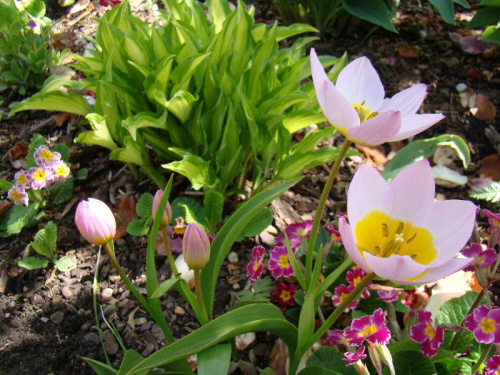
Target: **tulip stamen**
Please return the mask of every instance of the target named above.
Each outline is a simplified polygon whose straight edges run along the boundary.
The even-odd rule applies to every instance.
[[[417,235],[417,233],[415,233],[412,237],[407,240],[406,243],[409,244],[414,240]]]
[[[382,223],[382,233],[383,237],[388,237],[389,235],[388,225],[386,223]]]
[[[397,228],[395,233],[397,234],[395,235],[400,235],[402,232],[404,228],[404,223],[400,221]]]

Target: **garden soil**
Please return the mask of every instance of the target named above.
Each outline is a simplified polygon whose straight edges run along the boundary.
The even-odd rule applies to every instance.
[[[105,350],[113,366],[118,367],[123,357],[122,347],[110,330],[114,327],[119,333],[124,347],[134,349],[146,357],[166,344],[158,328],[127,290],[104,254],[100,254],[97,298],[99,311],[106,319],[99,322],[103,332],[103,347],[96,328],[93,299],[93,285],[99,249],[88,244],[79,234],[73,221],[76,204],[87,197],[98,198],[109,204],[122,217],[131,218],[135,202],[143,192],[155,193],[155,189],[149,181],[136,181],[121,163],[109,160],[109,151],[73,143],[73,138],[86,129],[74,118],[51,117],[47,112],[22,112],[11,118],[3,118],[0,128],[0,178],[11,179],[14,173],[6,153],[18,142],[28,141],[35,132],[46,136],[51,144],[64,143],[71,147],[71,163],[73,172],[86,167],[89,175],[85,180],[76,180],[73,198],[66,204],[45,210],[46,220],[52,220],[58,224],[58,250],[74,260],[75,268],[62,274],[50,268],[30,272],[18,267],[17,262],[29,253],[29,244],[38,228],[26,228],[18,235],[0,239],[0,375],[76,375],[95,374],[82,357],[105,361]],[[325,37],[313,45],[319,53],[340,56],[347,51],[350,59],[364,55],[369,57],[380,73],[388,97],[415,83],[423,82],[428,85],[428,95],[422,108],[425,113],[441,112],[446,115],[445,120],[415,138],[422,139],[448,133],[460,135],[471,149],[471,163],[465,171],[457,160],[455,168],[470,179],[500,171],[497,154],[500,146],[498,138],[499,122],[492,109],[500,107],[500,81],[499,50],[493,46],[481,54],[474,55],[464,52],[459,45],[451,40],[449,33],[463,29],[472,12],[458,7],[456,26],[445,24],[429,3],[414,0],[402,2],[396,23],[399,34],[392,33],[363,22],[337,38]],[[292,222],[311,218],[328,170],[326,165],[306,172],[303,180],[272,205],[276,228],[280,229]],[[222,266],[216,291],[216,316],[225,313],[236,300],[235,292],[249,286],[244,272],[251,248],[257,243],[268,243],[270,237],[262,235],[234,245],[233,258]],[[358,147],[361,155],[345,161],[328,202],[327,219],[334,219],[334,213],[345,211],[345,190],[357,165],[367,162],[382,169],[389,153],[402,147],[403,142],[374,148]],[[236,374],[256,374],[274,360],[277,373],[284,373],[276,350],[270,358],[276,338],[266,333],[241,344],[240,363],[231,367]],[[80,34],[94,35],[96,28],[95,18],[100,18],[104,9],[97,5],[86,13],[68,15],[68,9],[49,3],[49,17],[59,22],[55,30],[68,33],[65,39],[75,51],[81,52]],[[144,238],[132,238],[122,230],[122,234],[116,242],[116,251],[119,261],[139,290],[144,290],[146,244]],[[190,307],[174,292],[162,299],[162,305],[175,337],[181,338],[199,326]],[[473,90],[487,99],[487,110],[472,111],[462,106],[455,85],[465,83]],[[279,17],[268,1],[256,4],[256,17],[258,21],[270,23]],[[469,199],[470,186],[438,188],[438,197]],[[172,195],[199,198],[184,178],[176,177]],[[157,260],[160,281],[171,275],[165,257],[158,255]],[[137,14],[145,20],[151,19],[153,13],[138,5]],[[483,207],[491,208],[486,202],[477,202]],[[336,144],[341,141],[335,137],[329,143]]]

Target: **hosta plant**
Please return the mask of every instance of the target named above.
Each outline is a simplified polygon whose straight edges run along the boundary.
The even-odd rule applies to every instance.
[[[315,103],[312,84],[303,82],[311,75],[305,48],[315,37],[299,37],[281,49],[278,44],[286,38],[316,31],[306,24],[283,27],[255,24],[252,9],[246,10],[242,2],[234,12],[225,0],[207,1],[208,19],[201,4],[192,0],[165,0],[166,10],[152,27],[131,15],[128,4],[124,3],[109,11],[100,22],[94,46],[88,57],[74,56],[78,63],[73,66],[87,76],[79,82],[50,77],[40,93],[20,104],[14,111],[38,108],[68,111],[86,116],[93,129],[78,136],[77,141],[103,146],[112,150],[111,157],[139,168],[160,187],[164,187],[164,176],[158,165],[187,176],[194,189],[204,189],[208,225],[211,229],[221,218],[224,199],[232,193],[240,192],[246,179],[251,181],[252,191],[257,191],[265,184],[293,178],[306,169],[334,159],[337,153],[336,148],[315,149],[318,144],[332,134],[332,128],[310,133],[300,144],[292,145],[291,134],[323,119]],[[90,90],[96,95],[95,106],[89,107],[83,97],[76,93],[64,94],[57,90],[61,86],[76,90]],[[338,60],[325,56],[322,62],[328,67]],[[337,67],[331,74],[334,79]]]

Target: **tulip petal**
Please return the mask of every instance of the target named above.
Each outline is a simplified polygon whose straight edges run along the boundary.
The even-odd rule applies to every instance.
[[[437,258],[428,266],[435,267],[439,266],[458,253],[466,243],[470,236],[474,227],[476,206],[471,201],[451,200],[434,203],[429,217],[425,226],[434,236],[434,245],[438,250]]]
[[[322,66],[316,54],[314,49],[311,49],[310,56],[312,75],[314,85],[317,97],[321,110],[329,122],[336,128],[344,134],[350,126],[355,126],[360,124],[359,115],[351,104],[333,84],[329,79]]]
[[[420,217],[427,218],[432,209],[435,190],[435,186],[432,171],[428,161],[425,159],[412,164],[401,171],[390,183],[390,188],[393,194],[393,204],[390,216],[395,219],[401,219],[407,221],[413,221],[413,224],[419,226]],[[418,212],[418,217],[415,216]]]
[[[393,255],[387,258],[375,256],[367,252],[362,252],[368,265],[372,268],[374,273],[378,276],[401,283],[410,278],[416,277],[424,272],[428,267],[416,262],[409,256],[405,255],[406,256]]]
[[[348,129],[346,137],[351,141],[370,146],[380,145],[396,137],[400,130],[402,118],[399,112],[395,111],[387,111],[365,121],[361,125],[352,127]]]
[[[409,278],[405,281],[399,283],[404,285],[408,285],[423,284],[433,282],[450,275],[456,272],[461,270],[469,265],[473,262],[474,258],[452,258],[447,262],[437,267],[430,268],[422,275],[413,279]]]
[[[367,273],[372,272],[371,268],[366,264],[361,254],[358,249],[354,235],[352,229],[345,219],[346,218],[340,218],[339,223],[339,230],[341,234],[343,244],[347,252],[354,262],[357,265]]]
[[[406,116],[410,115],[415,114],[420,107],[425,97],[427,85],[423,84],[419,84],[406,89],[396,94],[390,99],[385,99],[379,109],[379,114],[388,110],[395,110],[400,111],[402,116]]]
[[[354,229],[359,220],[363,219],[368,213],[374,210],[379,210],[383,212],[390,212],[393,200],[391,191],[389,185],[374,167],[360,165],[352,180],[348,191],[347,208],[349,221]]]
[[[385,95],[384,87],[377,72],[367,57],[361,57],[354,60],[345,67],[341,72],[338,77],[336,84],[337,89],[353,104],[361,104],[367,106],[374,112],[378,110],[382,103]]]
[[[423,131],[427,129],[441,120],[446,116],[439,114],[412,114],[414,115],[403,116],[402,121],[400,132],[394,137],[389,141],[397,141],[405,139],[410,137]]]

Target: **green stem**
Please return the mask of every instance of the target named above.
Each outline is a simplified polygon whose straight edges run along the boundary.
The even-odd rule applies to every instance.
[[[110,241],[104,245],[107,254],[111,262],[115,268],[118,274],[121,278],[127,287],[136,298],[150,315],[154,318],[155,322],[159,325],[166,338],[170,343],[174,342],[173,336],[168,326],[164,320],[156,318],[156,314],[148,302],[140,293],[135,287],[125,273],[121,267],[115,255],[113,242]]]
[[[101,326],[100,327],[99,312],[97,306],[97,300],[98,282],[99,264],[101,252],[99,246],[99,250],[97,254],[97,258],[94,276],[93,285],[93,301],[94,313],[96,321],[96,327],[98,331],[98,335],[101,343],[106,362],[111,367],[111,362],[108,355],[104,342]]]
[[[201,312],[201,316],[198,317],[201,324],[203,325],[209,322],[209,320],[202,293],[202,288],[200,274],[200,270],[196,269],[194,271],[195,292],[197,299],[197,301]]]
[[[320,222],[323,214],[324,208],[335,178],[341,163],[345,155],[351,144],[352,143],[346,139],[333,165],[328,178],[324,186],[316,211],[310,235],[306,259],[306,284],[308,288],[311,282],[313,282],[311,279],[313,264],[313,257],[316,244],[316,240]]]
[[[389,323],[393,329],[394,334],[395,334],[398,341],[402,339],[401,329],[397,321],[396,312],[393,304],[389,302],[387,305],[388,315],[388,319]]]
[[[173,258],[172,252],[168,238],[166,227],[161,228],[163,240],[167,256],[168,261],[172,271],[172,275],[173,274],[175,278],[179,273],[175,264],[175,262]]]
[[[484,361],[487,357],[493,345],[493,343],[486,345],[480,357],[473,367],[471,371],[471,374],[476,374]]]
[[[484,289],[482,289],[477,296],[473,303],[470,307],[466,315],[464,316],[470,315],[473,311],[479,304],[484,295]],[[462,331],[457,331],[459,332],[455,332],[449,346],[449,350],[452,351],[455,347],[457,343]],[[464,322],[462,321],[461,325]]]

